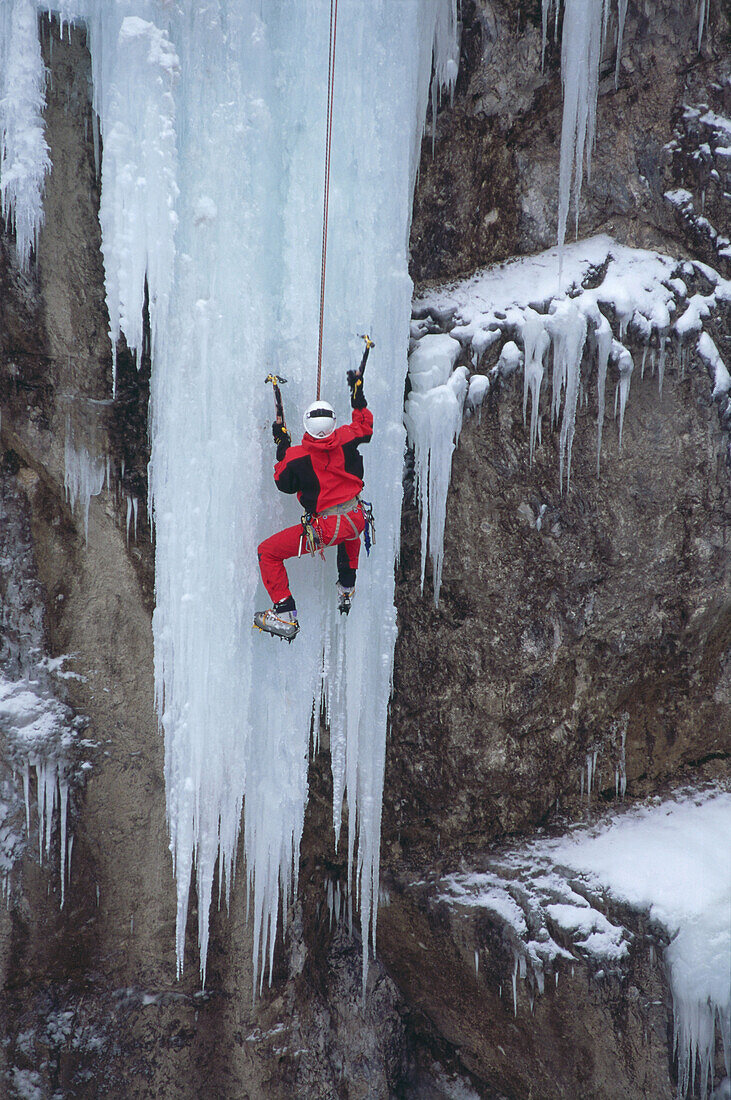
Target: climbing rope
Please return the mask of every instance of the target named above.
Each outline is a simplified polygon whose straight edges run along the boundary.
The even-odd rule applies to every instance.
[[[324,311],[324,299],[327,247],[328,212],[329,200],[330,164],[332,129],[333,96],[338,0],[330,0],[330,19],[327,104],[325,156],[325,172],[323,210],[322,248],[321,269],[318,357],[316,399],[320,400]]]

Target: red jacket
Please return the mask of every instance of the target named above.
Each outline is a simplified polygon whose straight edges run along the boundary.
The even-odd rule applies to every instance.
[[[324,440],[304,434],[301,445],[290,447],[282,459],[276,464],[274,472],[275,483],[280,491],[291,494],[295,492],[306,513],[314,513],[344,503],[357,496],[363,488],[363,460],[358,450],[359,445],[370,441],[373,431],[373,415],[367,407],[353,410],[351,423],[338,428]]]

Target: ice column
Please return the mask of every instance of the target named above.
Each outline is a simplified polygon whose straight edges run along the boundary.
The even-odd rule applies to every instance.
[[[0,212],[4,220],[15,229],[17,253],[22,267],[28,266],[31,248],[36,245],[37,234],[43,219],[42,198],[45,176],[51,166],[48,147],[45,139],[42,113],[45,107],[45,68],[42,60],[38,32],[38,14],[33,0],[14,0],[0,5]]]
[[[64,455],[65,459],[64,486],[67,500],[72,510],[79,504],[84,524],[85,541],[88,542],[89,510],[91,497],[100,494],[104,485],[106,469],[105,455],[93,454],[86,445],[76,446],[70,422],[67,422]]]
[[[271,396],[262,383],[268,368],[287,376],[286,409],[292,429],[315,392],[329,12],[321,0],[301,0],[295,20],[284,0],[214,0],[163,5],[154,0],[61,0],[49,6],[63,18],[85,20],[103,149],[101,217],[111,340],[121,335],[139,352],[144,284],[148,281],[152,352],[150,500],[156,535],[155,681],[165,746],[167,808],[178,895],[177,950],[182,967],[189,892],[196,883],[202,971],[204,975],[215,864],[222,898],[230,893],[243,807],[246,871],[254,917],[257,968],[272,954],[281,904],[295,887],[305,804],[310,730],[324,691],[332,725],[336,830],[347,795],[352,893],[360,904],[365,979],[369,941],[375,942],[382,785],[394,642],[393,567],[398,548],[404,438],[402,407],[412,288],[406,263],[411,204],[430,83],[452,85],[457,71],[455,0],[377,0],[367,6],[348,0],[339,5],[322,390],[344,422],[350,416],[344,372],[360,358],[359,332],[368,330],[375,340],[365,387],[377,428],[366,458],[366,498],[374,501],[379,533],[377,552],[361,566],[356,603],[347,621],[335,621],[335,562],[294,561],[290,574],[303,628],[293,648],[251,633],[252,613],[268,599],[259,585],[256,546],[265,535],[300,518],[296,502],[278,496],[272,481]]]
[[[345,623],[333,615],[335,563],[294,562],[290,574],[303,629],[293,648],[251,633],[252,613],[267,600],[258,583],[256,545],[266,534],[299,518],[295,502],[278,497],[272,482],[271,395],[261,383],[268,367],[287,374],[287,413],[293,429],[314,391],[329,12],[319,0],[301,3],[295,21],[288,5],[232,2],[159,6],[142,0],[114,5],[87,0],[80,13],[87,21],[103,143],[102,220],[112,336],[119,331],[138,349],[144,277],[148,278],[152,342],[150,490],[156,533],[156,607],[154,618],[156,689],[164,735],[168,814],[178,893],[177,959],[182,967],[189,890],[196,883],[203,971],[216,861],[224,898],[232,882],[242,805],[247,876],[254,917],[257,968],[272,955],[281,901],[295,886],[304,813],[310,729],[323,689],[330,705],[338,827],[346,792],[353,892],[360,903],[365,975],[369,937],[374,940],[385,736],[395,633],[392,566],[397,553],[404,437],[401,410],[411,291],[406,259],[411,200],[432,68],[449,82],[456,74],[454,5],[443,1],[362,4],[341,0],[338,28],[323,387],[343,422],[349,415],[344,371],[359,360],[358,331],[369,330],[376,341],[365,388],[376,419],[376,439],[366,454],[367,498],[374,500],[379,528],[378,552],[361,568],[356,605]]]
[[[603,9],[608,0],[565,0],[562,45],[562,76],[564,100],[560,156],[558,239],[560,249],[564,244],[572,182],[576,212],[576,229],[578,234],[579,202],[583,177],[585,155],[587,176],[590,176],[592,151],[595,137],[598,75],[603,33]]]
[[[100,214],[112,348],[123,331],[131,348],[138,350],[142,348],[143,302],[146,279],[155,304],[151,319],[156,328],[164,317],[174,265],[175,201],[177,197],[174,85],[178,75],[178,57],[165,31],[139,16],[126,16],[120,24],[115,66],[104,117],[104,142]]]
[[[618,409],[619,422],[618,441],[620,451],[622,446],[623,424],[625,411],[629,393],[631,378],[634,366],[631,354],[627,348],[614,338],[612,342],[611,353],[613,359],[616,363],[619,374],[619,379],[615,393],[615,417],[617,413],[617,403]]]
[[[462,427],[462,416],[467,389],[467,372],[463,367],[452,373],[460,351],[460,344],[448,334],[430,334],[421,339],[409,358],[409,378],[411,389],[406,402],[404,418],[410,445],[414,448],[415,470],[415,486],[421,521],[421,585],[423,590],[427,553],[432,558],[435,602],[438,606],[443,556],[443,541],[452,456]]]
[[[528,393],[531,393],[531,411],[529,457],[532,464],[538,427],[538,416],[541,384],[543,379],[545,355],[550,345],[550,339],[541,316],[529,307],[526,311],[526,317],[522,331],[525,356],[523,404],[523,421],[525,425]]]
[[[452,456],[462,428],[464,404],[468,387],[466,367],[458,367],[446,383],[424,393],[411,391],[406,403],[405,418],[410,443],[414,448],[416,484],[421,518],[421,579],[423,587],[427,550],[432,561],[435,605],[438,606],[443,562],[447,499],[451,474]]]
[[[559,455],[560,484],[563,489],[564,465],[567,471],[566,490],[570,488],[571,457],[582,357],[587,331],[586,317],[572,300],[551,303],[555,311],[545,321],[553,342],[552,418],[555,422],[558,418],[562,390],[564,394],[564,406],[560,432]]]
[[[610,323],[604,315],[600,313],[598,325],[595,332],[595,338],[597,350],[597,398],[598,406],[597,429],[597,476],[599,476],[600,470],[601,449],[603,425],[605,413],[605,397],[606,379],[608,360],[613,338]]]
[[[596,133],[596,116],[600,61],[608,22],[611,0],[564,0],[564,14],[562,38],[561,70],[564,96],[560,155],[558,228],[559,250],[563,248],[572,189],[576,212],[576,230],[578,235],[579,206],[585,161],[588,178],[591,172],[591,159]],[[617,36],[614,86],[618,84],[622,47],[628,0],[617,0]],[[553,0],[542,0],[542,68],[550,11],[554,5]],[[697,46],[700,51],[703,30],[708,14],[708,0],[699,0]],[[555,0],[556,24],[561,0]]]

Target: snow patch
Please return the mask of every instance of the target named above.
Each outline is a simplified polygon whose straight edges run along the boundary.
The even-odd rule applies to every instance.
[[[731,792],[710,789],[702,792],[681,792],[677,799],[653,803],[610,815],[596,825],[576,827],[557,839],[538,839],[490,856],[488,870],[455,874],[439,882],[437,899],[459,912],[481,911],[503,928],[503,939],[515,958],[513,979],[528,978],[533,991],[541,992],[545,974],[554,973],[577,957],[588,961],[596,975],[621,972],[633,946],[633,933],[607,916],[607,902],[632,906],[664,931],[673,1005],[675,1054],[678,1062],[679,1096],[698,1093],[705,1099],[713,1085],[713,1065],[716,1033],[721,1035],[728,1076],[731,1037]],[[514,988],[514,1008],[517,1012],[517,994]]]

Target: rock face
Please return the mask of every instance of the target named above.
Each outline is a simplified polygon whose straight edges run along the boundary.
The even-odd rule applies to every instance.
[[[638,945],[621,978],[600,976],[598,980],[581,964],[562,972],[557,986],[551,979],[543,996],[530,997],[525,983],[518,978],[516,1009],[512,1000],[513,960],[487,920],[478,928],[467,928],[456,918],[428,901],[423,889],[419,897],[409,890],[394,896],[392,907],[381,912],[381,925],[387,963],[411,1009],[414,1040],[437,1052],[440,1041],[459,1051],[459,1064],[470,1076],[473,1095],[489,1097],[587,1097],[616,1100],[642,1097],[671,1100],[676,1090],[668,1072],[667,1004],[662,973],[640,929]],[[480,970],[475,969],[475,944],[480,945]]]
[[[63,682],[65,702],[87,721],[89,777],[74,797],[72,883],[61,911],[57,863],[40,869],[29,846],[13,873],[10,906],[0,908],[1,1046],[9,1096],[142,1097],[505,1097],[668,1097],[673,1093],[669,994],[637,914],[623,914],[636,939],[624,974],[599,985],[581,963],[530,1010],[523,997],[518,1017],[494,987],[511,982],[512,962],[487,925],[467,930],[413,884],[510,833],[529,832],[563,814],[582,816],[616,797],[616,772],[624,771],[629,796],[661,792],[666,784],[727,775],[731,683],[726,442],[704,377],[670,366],[661,400],[654,379],[634,380],[621,453],[607,426],[601,477],[596,478],[592,405],[578,417],[570,495],[559,493],[555,439],[547,439],[532,468],[514,379],[465,427],[454,460],[440,610],[419,590],[418,516],[406,493],[397,594],[400,625],[384,807],[383,868],[391,899],[379,915],[379,959],[371,968],[365,1004],[360,999],[360,948],[342,912],[328,909],[326,887],[343,883],[343,857],[330,851],[327,740],[312,767],[298,902],[276,955],[272,987],[252,1006],[251,948],[242,875],[227,912],[213,914],[207,991],[198,988],[192,911],[187,971],[178,982],[174,962],[175,895],[164,816],[163,761],[153,704],[152,559],[146,516],[146,418],[148,365],[119,354],[119,398],[112,406],[89,98],[89,62],[80,31],[62,39],[46,26],[46,61],[52,64],[47,121],[53,166],[37,260],[29,276],[17,271],[8,237],[0,236],[0,404],[2,408],[2,509],[29,534],[17,588],[0,583],[4,608],[26,602],[47,655],[75,654],[67,667],[87,677]],[[437,114],[435,146],[426,137],[411,239],[416,283],[473,271],[478,265],[554,243],[559,124],[558,47],[550,40],[542,73],[539,5],[465,0],[461,70],[455,101]],[[616,92],[612,48],[605,57],[594,173],[583,192],[579,231],[611,231],[629,244],[655,244],[722,266],[723,186],[693,156],[706,131],[683,111],[684,100],[725,109],[727,20],[715,0],[700,57],[688,12],[662,0],[650,13],[630,5]],[[70,508],[63,491],[66,445],[110,458],[109,487],[92,502],[87,538],[82,511]],[[699,214],[702,190],[715,238],[663,194],[686,187]],[[475,936],[494,948],[478,981],[472,953]],[[729,330],[722,320],[713,338],[729,363]],[[10,648],[0,641],[4,671]]]
[[[417,525],[413,513],[405,513],[399,603],[400,621],[387,820],[404,847],[440,833],[443,843],[468,844],[544,822],[558,806],[579,811],[591,798],[613,798],[617,770],[625,774],[632,794],[655,787],[691,766],[727,753],[730,621],[727,535],[728,481],[724,441],[705,375],[699,371],[666,385],[660,400],[655,379],[636,380],[626,418],[623,452],[610,434],[598,480],[595,473],[595,419],[587,409],[578,416],[571,492],[560,494],[556,438],[538,452],[531,470],[515,375],[492,404],[465,426],[455,455],[447,519],[444,572],[439,610],[419,593]]]
[[[544,64],[541,70],[541,4],[499,0],[469,0],[463,6],[464,27],[456,98],[439,112],[433,138],[429,131],[424,142],[412,228],[412,273],[417,284],[459,276],[512,255],[539,251],[555,244],[557,229],[557,186],[561,127],[560,48],[550,25]],[[708,180],[709,219],[728,236],[728,212],[723,164],[718,179],[710,180],[712,157],[699,156],[682,141],[668,150],[676,125],[685,133],[682,121],[684,104],[718,105],[728,113],[728,14],[713,2],[700,53],[697,49],[697,26],[688,7],[670,0],[659,0],[650,7],[628,4],[618,79],[615,87],[617,12],[612,5],[602,65],[597,117],[597,142],[590,176],[584,183],[579,213],[578,236],[606,231],[630,245],[660,247],[675,255],[679,242],[691,243],[708,261],[713,248],[681,213],[671,210],[664,196],[667,190]],[[568,237],[575,226],[572,206]]]

